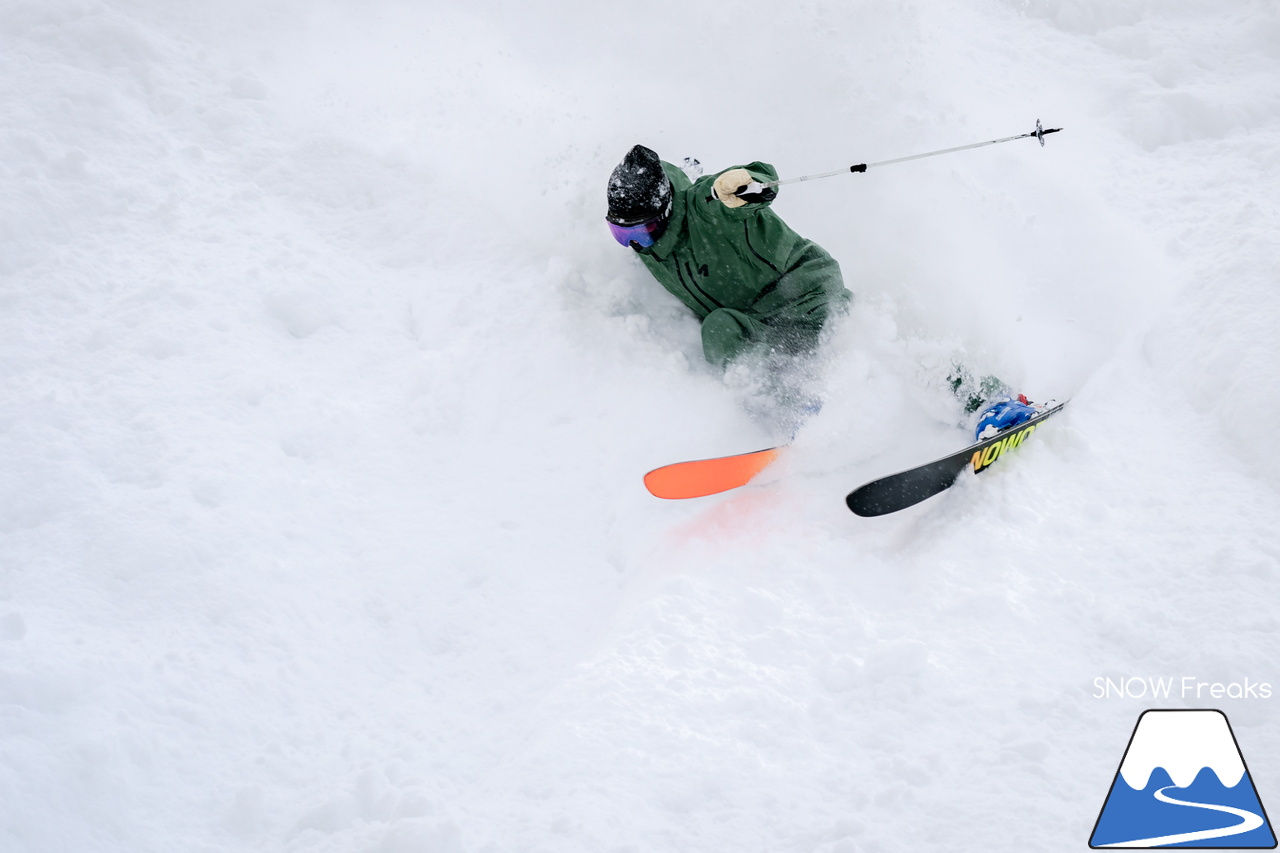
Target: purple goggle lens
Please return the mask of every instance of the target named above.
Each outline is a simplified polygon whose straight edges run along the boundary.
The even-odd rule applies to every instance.
[[[659,219],[648,222],[629,226],[620,225],[612,222],[607,222],[613,235],[619,244],[625,247],[634,242],[642,248],[652,246],[656,240],[655,234],[660,230],[663,221]]]

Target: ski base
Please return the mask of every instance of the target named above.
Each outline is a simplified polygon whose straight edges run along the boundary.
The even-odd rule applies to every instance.
[[[723,457],[677,463],[657,468],[645,475],[644,483],[649,492],[656,497],[675,500],[707,496],[745,485],[775,460],[785,447],[775,447],[749,453]]]

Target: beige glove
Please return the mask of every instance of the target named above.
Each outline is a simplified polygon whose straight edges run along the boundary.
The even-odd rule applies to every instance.
[[[737,191],[752,183],[754,179],[746,169],[739,168],[727,171],[716,178],[713,189],[717,199],[730,208],[737,208],[745,205],[747,201],[735,195]]]
[[[713,191],[717,199],[731,209],[740,207],[748,203],[771,202],[776,196],[776,192],[773,188],[759,183],[745,168],[736,168],[719,175],[713,184]]]

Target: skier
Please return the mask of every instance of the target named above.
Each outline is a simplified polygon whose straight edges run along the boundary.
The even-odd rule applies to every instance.
[[[770,207],[777,190],[767,187],[753,191],[750,185],[779,179],[773,166],[757,161],[693,180],[679,167],[661,160],[652,149],[636,144],[613,171],[608,182],[606,222],[618,244],[633,249],[656,279],[700,318],[703,352],[708,362],[721,367],[750,354],[802,354],[814,352],[826,320],[845,311],[853,296],[843,283],[837,261],[815,243],[798,236]],[[974,432],[982,438],[1030,419],[1039,410],[992,376],[977,382],[959,365],[948,381],[969,414],[982,409]],[[815,413],[820,404],[810,402],[799,405],[806,413]]]
[[[609,181],[607,222],[617,242],[633,249],[656,279],[700,318],[703,349],[707,361],[721,367],[748,354],[773,352],[796,354],[814,351],[827,318],[844,311],[852,296],[844,286],[837,262],[818,245],[799,236],[769,207],[777,192],[771,188],[741,197],[737,193],[752,183],[778,179],[772,165],[756,162],[692,180],[678,166],[662,161],[652,149],[636,144],[612,173]]]

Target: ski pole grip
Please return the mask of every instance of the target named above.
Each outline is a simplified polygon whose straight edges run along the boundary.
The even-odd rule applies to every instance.
[[[849,171],[853,173],[865,173],[867,170],[867,164],[864,163],[851,166]]]

